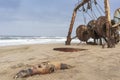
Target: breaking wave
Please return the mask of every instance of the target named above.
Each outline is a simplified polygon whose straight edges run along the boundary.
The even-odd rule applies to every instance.
[[[34,36],[0,36],[0,46],[7,46],[16,45],[20,45],[33,44],[46,44],[57,43],[61,43],[65,44],[66,38],[67,37],[42,37],[36,36],[38,37]],[[76,39],[71,42],[78,42],[80,41]]]

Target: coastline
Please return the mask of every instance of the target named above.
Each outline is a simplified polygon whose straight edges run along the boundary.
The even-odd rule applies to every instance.
[[[26,80],[67,80],[65,79],[72,80],[113,80],[119,80],[120,78],[120,74],[119,76],[120,70],[120,44],[116,45],[116,48],[108,49],[109,48],[102,49],[102,47],[97,45],[90,45],[74,43],[69,46],[67,46],[61,43],[56,43],[52,44],[34,44],[28,45],[10,46],[1,46],[0,49],[0,80],[14,80],[13,77],[19,70],[27,68],[31,65],[39,64],[40,62],[47,61],[55,61],[64,62],[76,67],[71,69],[59,71],[56,71],[55,73],[43,75],[37,75],[30,77],[24,79]],[[54,51],[53,48],[67,48],[65,47],[73,48],[88,49],[84,51],[74,52],[64,52]],[[22,80],[21,78],[20,80]]]

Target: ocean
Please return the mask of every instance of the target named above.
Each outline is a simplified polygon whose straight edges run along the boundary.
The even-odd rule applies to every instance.
[[[46,37],[32,36],[0,36],[0,46],[6,46],[19,45],[33,44],[48,44],[57,43],[61,43],[65,44],[66,38],[67,37]],[[75,39],[71,41],[73,42],[71,43],[77,43],[81,42],[77,39]]]

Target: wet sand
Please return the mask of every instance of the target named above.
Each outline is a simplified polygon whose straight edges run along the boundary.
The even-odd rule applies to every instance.
[[[70,65],[74,66],[75,67],[70,69],[64,70],[59,70],[54,72],[54,73],[43,75],[37,75],[22,79],[16,79],[19,80],[120,80],[120,44],[116,45],[116,48],[112,48],[108,49],[108,48],[103,49],[101,48],[103,47],[94,45],[78,44],[73,44],[69,46],[65,46],[64,44],[41,44],[39,45],[30,45],[18,46],[0,47],[0,80],[14,80],[13,77],[19,70],[29,68],[31,64],[32,65],[39,64],[40,62],[47,61],[57,61],[69,64]],[[87,50],[76,52],[64,52],[54,51],[53,48],[69,48],[67,47],[74,48],[87,49]]]

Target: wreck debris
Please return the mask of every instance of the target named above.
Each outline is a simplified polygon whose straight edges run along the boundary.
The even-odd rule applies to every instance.
[[[96,31],[96,22],[98,21],[94,20],[92,20],[88,22],[87,27],[90,33],[90,37],[94,39],[94,44],[97,44],[98,40],[99,38],[100,40],[100,37]],[[97,39],[97,43],[96,41]]]
[[[83,25],[81,25],[77,28],[76,33],[77,36],[79,40],[84,41],[86,41],[88,45],[89,43],[87,41],[90,37],[94,39],[94,44],[98,44],[96,42],[96,38],[97,40],[100,39],[100,45],[103,45],[102,39],[104,39],[107,43],[108,41],[110,45],[108,46],[113,47],[115,46],[113,45],[118,43],[120,39],[119,38],[119,34],[118,27],[120,26],[115,25],[117,26],[113,25],[115,24],[114,20],[111,20],[111,25],[112,25],[115,26],[110,28],[111,35],[110,33],[111,36],[108,40],[107,36],[106,31],[107,33],[106,28],[107,28],[106,24],[105,20],[106,22],[106,17],[105,16],[101,16],[96,20],[92,20],[88,23],[87,27]],[[110,39],[110,43],[109,41]],[[85,33],[87,34],[84,34]]]
[[[107,44],[108,48],[110,48],[114,47],[114,43],[113,42],[116,42],[115,38],[116,40],[115,35],[119,36],[118,35],[117,33],[116,35],[116,31],[113,31],[113,27],[117,27],[120,26],[120,8],[115,11],[114,17],[116,20],[114,21],[118,20],[117,21],[116,23],[118,24],[113,25],[111,24],[110,9],[109,0],[104,0],[104,11],[102,10],[103,11],[105,16],[102,18],[102,16],[98,18],[96,23],[97,25],[95,26],[98,26],[94,28],[97,30],[91,29],[94,31],[90,31],[90,37],[92,37],[94,40],[95,45],[96,43],[96,39],[100,39],[100,43],[102,46],[102,42],[101,38],[104,38]],[[88,10],[91,10],[91,12],[95,13],[93,11],[92,5],[94,4],[96,7],[98,9],[96,5],[98,5],[98,4],[97,0],[92,0],[94,1],[90,0],[83,0],[79,3],[78,4],[75,8],[74,8],[72,17],[68,33],[67,39],[65,43],[66,45],[70,45],[71,41],[73,38],[71,38],[71,35],[72,31],[76,16],[78,10],[79,11],[83,11],[85,13],[87,13]],[[77,36],[79,39],[80,41],[81,39],[81,42],[84,37]],[[105,24],[105,28],[104,31],[100,28],[104,28],[103,27]],[[81,34],[82,32],[78,33],[76,34]],[[79,9],[82,7],[82,9],[80,10]],[[86,40],[88,39],[84,40],[83,41],[88,41]],[[85,6],[88,8],[83,7]],[[92,13],[90,14],[94,15]],[[90,15],[89,15],[90,17],[92,16]],[[83,36],[83,35],[84,34],[80,35]],[[115,34],[114,36],[112,35]],[[90,30],[90,28],[88,29]],[[100,22],[101,21],[103,22]],[[102,34],[104,35],[101,35]],[[114,38],[114,41],[113,40]]]
[[[68,64],[57,62],[51,62],[47,61],[49,62],[43,62],[37,65],[32,66],[32,67],[24,70],[20,70],[14,77],[14,79],[21,78],[23,78],[35,75],[40,74],[49,74],[55,72],[56,70],[60,70],[69,69],[73,67],[73,66],[68,65]]]
[[[75,52],[87,50],[88,49],[84,49],[74,48],[54,48],[53,50],[65,52]]]
[[[82,25],[78,26],[78,28],[76,30],[76,34],[77,38],[81,41],[83,41],[87,42],[90,37],[90,32],[88,30],[87,26],[83,25]]]
[[[71,39],[71,35],[73,27],[75,20],[77,12],[78,9],[88,2],[90,1],[88,0],[83,0],[82,2],[75,7],[73,12],[71,21],[68,33],[67,40],[65,43],[66,45],[70,45]]]

